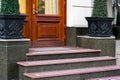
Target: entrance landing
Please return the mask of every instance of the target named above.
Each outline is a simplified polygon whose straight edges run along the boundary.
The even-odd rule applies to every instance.
[[[60,52],[62,51],[67,52],[65,51],[69,52],[73,51],[86,52],[100,52],[101,50],[92,49],[88,49],[75,47],[46,47],[42,48],[30,48],[29,51],[32,52]]]

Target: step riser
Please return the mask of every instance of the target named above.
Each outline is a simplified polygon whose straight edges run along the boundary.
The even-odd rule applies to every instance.
[[[103,72],[94,73],[84,74],[71,75],[67,76],[55,77],[47,78],[37,79],[33,79],[26,77],[25,76],[23,80],[83,80],[91,78],[104,77],[112,76],[119,75],[120,75],[120,71],[116,70],[118,71],[109,71],[105,72],[107,71]]]
[[[27,56],[27,60],[48,60],[55,59],[59,59],[72,58],[77,58],[90,57],[95,57],[100,56],[100,53],[94,53],[96,52],[92,53],[79,53],[75,54],[77,53],[71,54],[67,54],[53,55],[48,55],[44,56],[46,55],[42,56],[44,55],[40,56]]]
[[[28,72],[39,72],[37,71],[41,72],[39,71],[45,71],[58,70],[70,69],[81,68],[90,67],[101,66],[114,65],[116,64],[116,60],[107,60],[109,61],[105,60],[107,61],[97,61],[93,62],[79,63],[73,63],[67,64],[55,65],[41,66],[27,67],[19,66],[19,77],[22,78],[23,77],[23,73]]]

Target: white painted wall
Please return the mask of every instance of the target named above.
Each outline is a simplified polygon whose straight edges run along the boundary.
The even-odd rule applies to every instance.
[[[67,26],[70,27],[87,27],[87,20],[86,22],[85,17],[90,17],[91,16],[92,6],[92,1],[94,0],[67,0]]]
[[[86,21],[85,17],[90,17],[92,12],[93,0],[67,0],[67,27],[88,27],[87,21]],[[108,0],[107,5],[108,3],[108,16],[111,17],[113,16],[112,5],[112,0]]]
[[[112,0],[107,0],[107,5],[108,13],[108,17],[113,17],[113,13],[112,4]]]

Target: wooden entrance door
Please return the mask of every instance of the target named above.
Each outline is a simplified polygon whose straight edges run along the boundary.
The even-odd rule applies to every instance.
[[[56,46],[64,46],[65,44],[65,32],[66,18],[65,20],[66,14],[66,9],[65,11],[66,7],[65,2],[67,0],[26,0],[26,9],[27,17],[25,21],[24,29],[23,33],[24,37],[30,38],[31,40],[31,46],[34,47],[48,47],[53,46],[51,47]]]

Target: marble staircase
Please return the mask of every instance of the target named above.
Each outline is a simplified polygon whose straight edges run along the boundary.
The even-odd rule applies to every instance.
[[[53,47],[49,48],[30,48],[29,53],[26,53],[26,61],[18,62],[17,63],[19,67],[19,80],[84,80],[103,77],[118,76],[120,75],[120,66],[117,66],[116,63],[116,58],[111,56],[100,56],[100,54],[101,50],[91,49],[80,48],[70,47]]]

